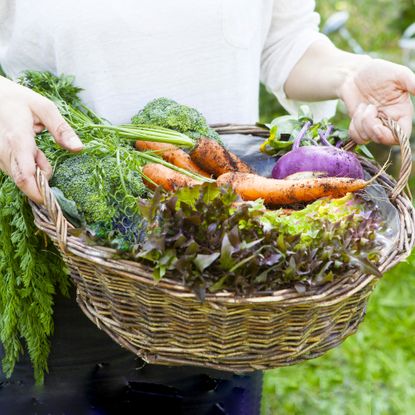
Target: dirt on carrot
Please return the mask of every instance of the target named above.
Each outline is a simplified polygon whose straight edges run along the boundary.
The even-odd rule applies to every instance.
[[[202,169],[215,177],[228,172],[237,172],[252,173],[253,171],[250,166],[233,153],[227,150],[216,141],[203,137],[198,142],[195,148],[191,151],[190,156],[193,161]]]
[[[320,178],[297,180],[280,180],[268,178],[253,174],[243,173],[227,173],[220,176],[217,180],[217,185],[220,186],[230,185],[236,193],[240,195],[243,200],[250,200],[263,199],[265,203],[272,206],[279,205],[288,205],[301,202],[308,202],[316,200],[323,197],[332,197],[336,198],[341,197],[350,192],[355,192],[364,188],[368,183],[364,180],[348,178]]]

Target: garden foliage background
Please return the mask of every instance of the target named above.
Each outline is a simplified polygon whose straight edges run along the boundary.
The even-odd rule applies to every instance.
[[[294,366],[268,371],[265,376],[262,415],[407,415],[415,413],[415,255],[409,261],[393,269],[381,280],[370,299],[366,317],[357,334],[346,340],[341,346],[322,357]],[[340,10],[347,10],[351,13],[347,28],[365,50],[373,52],[384,58],[399,62],[401,57],[398,41],[405,28],[415,21],[415,0],[351,0],[347,1],[317,0],[317,6],[322,18],[322,25],[331,13]],[[262,87],[261,96],[261,117],[263,121],[271,119],[284,111]],[[332,39],[336,45],[348,49],[339,35],[332,35]],[[336,117],[336,122],[347,125],[348,119],[340,113]],[[386,153],[385,149],[372,148],[377,153]],[[415,191],[415,178],[412,178],[412,190]]]

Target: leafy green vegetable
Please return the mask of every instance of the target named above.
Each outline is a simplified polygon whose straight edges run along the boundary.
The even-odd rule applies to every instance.
[[[175,130],[185,134],[195,139],[198,139],[203,136],[213,139],[221,143],[221,138],[217,132],[209,127],[203,115],[195,109],[178,103],[176,101],[166,98],[158,98],[151,101],[136,115],[132,118],[131,122],[135,125],[150,125],[163,127]]]
[[[375,235],[381,230],[381,219],[378,211],[368,203],[358,201],[351,196],[336,200],[322,199],[291,215],[285,215],[280,211],[267,211],[261,202],[237,204],[238,198],[231,190],[218,189],[213,183],[180,190],[176,194],[163,195],[156,192],[154,199],[141,202],[141,213],[148,223],[147,238],[143,246],[136,248],[132,253],[136,258],[149,260],[155,268],[155,278],[160,279],[166,274],[192,288],[203,297],[206,290],[213,292],[224,289],[246,295],[255,291],[269,291],[294,285],[299,289],[329,281],[338,276],[357,269],[377,274],[376,263],[379,258],[379,249],[382,243]]]
[[[80,154],[67,159],[56,167],[51,183],[62,191],[66,198],[75,201],[78,209],[84,216],[87,224],[101,221],[110,222],[116,213],[121,201],[127,199],[132,201],[129,206],[122,206],[123,211],[127,207],[132,210],[136,205],[134,198],[144,196],[147,192],[140,175],[135,171],[127,171],[120,173],[120,166],[115,157],[99,157],[87,154]]]
[[[137,244],[141,238],[139,230],[140,217],[136,198],[146,195],[147,191],[141,177],[136,171],[126,170],[120,172],[121,166],[116,158],[108,156],[102,157],[86,154],[80,154],[67,159],[56,167],[51,184],[62,191],[67,204],[67,199],[74,202],[78,211],[83,215],[84,221],[90,231],[96,233],[102,238],[109,238],[118,249],[125,249],[123,244]]]
[[[331,144],[337,146],[342,146],[349,138],[348,131],[344,129],[333,128],[328,119],[324,119],[319,122],[314,122],[312,113],[307,105],[301,105],[299,112],[298,117],[293,115],[286,115],[275,118],[271,123],[265,125],[270,131],[270,136],[264,141],[260,147],[261,151],[269,155],[280,156],[291,150],[294,140],[298,135],[303,126],[307,122],[313,123],[308,130],[305,138],[308,140],[308,145],[317,144],[321,144],[321,136],[318,131],[326,131],[329,127],[332,129],[326,140]],[[356,147],[355,151],[368,158],[373,159],[373,156],[365,145],[361,145]],[[306,141],[303,145],[307,145]]]
[[[110,221],[115,213],[115,208],[109,203],[107,195],[112,193],[105,193],[113,189],[111,181],[106,182],[99,177],[99,174],[109,172],[104,167],[107,163],[102,163],[102,168],[98,163],[97,158],[85,154],[78,156],[72,157],[66,160],[56,168],[53,177],[51,181],[51,185],[56,187],[62,191],[66,198],[75,201],[78,210],[84,215],[85,219],[88,223],[92,223],[100,221]],[[117,166],[110,165],[111,170]],[[111,180],[113,172],[109,174]],[[100,182],[104,182],[102,187]]]
[[[131,224],[139,220],[136,198],[143,195],[145,191],[141,176],[142,166],[149,162],[157,162],[185,174],[203,181],[210,180],[177,167],[165,161],[158,155],[134,150],[130,140],[145,139],[188,146],[194,146],[194,140],[179,132],[156,126],[113,126],[97,115],[83,104],[79,97],[81,89],[75,86],[73,77],[63,75],[58,77],[48,72],[26,71],[20,78],[19,82],[55,102],[64,117],[75,130],[85,145],[82,155],[74,155],[60,148],[47,131],[37,136],[37,145],[44,153],[54,168],[53,185],[62,191],[64,198],[75,202],[91,232],[106,238],[112,238],[115,246],[123,250],[128,243],[136,243],[141,233],[132,229]]]
[[[2,363],[2,370],[7,376],[11,375],[20,355],[27,351],[33,364],[35,380],[39,383],[43,382],[44,373],[47,369],[47,360],[50,348],[49,336],[53,333],[53,297],[57,290],[68,296],[69,279],[66,268],[60,256],[50,240],[35,227],[32,213],[26,199],[15,185],[11,179],[0,173],[0,316],[0,337],[5,353]]]
[[[38,136],[36,140],[39,147],[45,154],[55,169],[51,184],[60,190],[63,196],[57,199],[70,209],[68,202],[73,201],[82,217],[81,222],[88,226],[89,231],[102,237],[111,239],[115,247],[122,250],[130,243],[136,243],[141,236],[137,229],[132,229],[127,223],[139,222],[139,213],[136,200],[138,196],[144,196],[146,192],[141,175],[141,168],[150,159],[157,162],[162,160],[155,155],[147,155],[133,149],[130,142],[121,137],[117,130],[95,128],[97,122],[104,125],[105,121],[101,119],[89,109],[83,105],[79,97],[80,89],[74,86],[72,77],[63,76],[57,77],[47,72],[28,71],[21,78],[22,83],[54,101],[58,106],[66,119],[77,132],[86,147],[81,154],[72,154],[59,147],[49,133],[45,132]],[[75,220],[74,225],[79,225],[79,219],[67,217]]]
[[[84,218],[79,212],[75,202],[66,198],[62,191],[58,188],[52,186],[51,190],[55,197],[61,208],[63,213],[69,222],[71,222],[74,226],[79,227],[84,226],[85,222]]]
[[[105,132],[112,132],[116,134],[118,138],[129,139],[134,141],[138,139],[169,143],[187,147],[191,147],[195,144],[193,139],[177,131],[156,126],[135,126],[131,125],[119,126],[110,125],[108,121],[101,118],[90,109],[83,104],[79,96],[82,89],[74,85],[74,76],[62,75],[58,77],[49,72],[29,71],[25,71],[19,79],[19,83],[52,100],[57,106],[62,114],[71,126],[75,129],[82,139],[90,134],[95,135],[95,130],[102,130]]]
[[[157,162],[201,180],[208,180],[164,161],[157,155],[134,150],[128,138],[133,137],[165,142],[193,146],[194,140],[180,133],[160,127],[111,126],[83,104],[79,97],[80,88],[73,85],[74,78],[64,75],[57,77],[48,72],[26,71],[20,79],[21,83],[54,101],[68,122],[77,132],[86,147],[80,155],[74,155],[60,148],[47,131],[37,137],[37,145],[43,151],[54,168],[54,175],[51,184],[61,190],[65,199],[74,201],[90,232],[112,241],[112,245],[123,250],[131,243],[136,244],[141,237],[141,233],[132,227],[131,223],[138,223],[140,219],[136,201],[138,196],[143,196],[146,192],[141,175],[142,166],[149,162]]]
[[[129,139],[131,134],[139,132],[142,138],[178,143],[189,146],[194,144],[194,140],[178,132],[156,127],[152,128],[136,127],[126,134],[99,117],[82,103],[79,97],[80,88],[74,85],[73,77],[63,75],[58,77],[48,72],[26,71],[19,82],[53,101],[58,107],[64,117],[76,131],[85,145],[84,155],[80,157],[67,152],[58,146],[48,132],[37,135],[36,142],[40,149],[44,152],[56,171],[63,165],[68,169],[66,173],[62,171],[58,175],[60,186],[65,187],[62,183],[64,177],[69,178],[70,163],[73,167],[80,160],[108,160],[95,164],[92,171],[99,191],[89,195],[97,204],[91,203],[92,210],[85,204],[87,184],[92,186],[92,175],[84,182],[85,190],[80,187],[82,180],[74,169],[74,180],[66,182],[68,195],[77,188],[83,201],[82,213],[90,220],[97,220],[102,213],[105,220],[94,223],[88,228],[97,236],[111,240],[111,244],[121,250],[143,237],[136,225],[139,221],[136,196],[142,194],[142,179],[138,176],[144,163],[158,160],[174,168],[168,163],[162,161],[155,155],[147,155],[133,150]],[[3,372],[10,377],[21,354],[27,350],[34,368],[35,381],[42,384],[50,348],[49,338],[53,331],[53,297],[57,290],[67,295],[69,282],[66,268],[58,252],[44,234],[35,227],[30,207],[27,200],[9,178],[0,172],[0,337],[5,353],[2,365]],[[105,192],[107,179],[121,182],[121,188],[111,194],[117,202],[117,209],[111,221],[99,197]],[[65,213],[78,225],[84,221],[75,205],[58,189],[54,189],[55,194],[63,205]]]

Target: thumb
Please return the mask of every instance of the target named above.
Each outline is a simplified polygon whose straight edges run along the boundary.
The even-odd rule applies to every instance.
[[[411,95],[415,95],[415,75],[413,71],[406,67],[403,67],[403,70],[401,76],[401,80],[402,84],[406,91],[408,91]]]
[[[48,180],[52,177],[52,168],[48,160],[45,155],[40,149],[36,149],[35,160],[37,166],[43,171],[46,176]]]
[[[46,98],[39,96],[31,106],[33,113],[37,116],[39,120],[52,135],[55,138],[56,142],[64,148],[73,152],[77,152],[83,149],[83,145],[81,141],[74,131],[65,120],[54,103]]]

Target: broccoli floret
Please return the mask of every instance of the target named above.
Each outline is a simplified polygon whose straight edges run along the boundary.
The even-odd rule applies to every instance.
[[[196,110],[166,98],[159,98],[149,102],[139,113],[132,118],[132,124],[144,124],[155,125],[176,130],[180,132],[206,130],[207,126],[206,122],[202,115]]]
[[[144,188],[141,177],[138,173],[134,172],[123,173],[123,180],[120,176],[120,168],[115,157],[100,158],[87,154],[82,154],[69,157],[56,168],[50,185],[60,188],[66,198],[75,202],[79,211],[84,217],[87,224],[93,224],[98,222],[106,224],[112,223],[113,218],[121,212],[126,212],[127,207],[124,203],[128,198],[143,196]]]
[[[151,101],[136,115],[131,120],[132,124],[139,125],[151,125],[163,127],[178,131],[191,137],[197,139],[202,136],[206,136],[220,142],[220,137],[213,129],[209,127],[203,115],[195,109],[178,103],[176,101],[166,98],[158,98]]]
[[[115,213],[115,208],[108,203],[108,193],[110,186],[108,180],[103,180],[103,183],[99,184],[97,168],[98,164],[96,158],[83,154],[82,155],[70,157],[57,167],[55,171],[51,182],[52,186],[58,187],[63,193],[66,198],[75,202],[80,213],[83,213],[86,223],[92,223],[100,221],[108,222]],[[101,168],[102,171],[108,171]],[[106,161],[105,164],[110,164]]]

